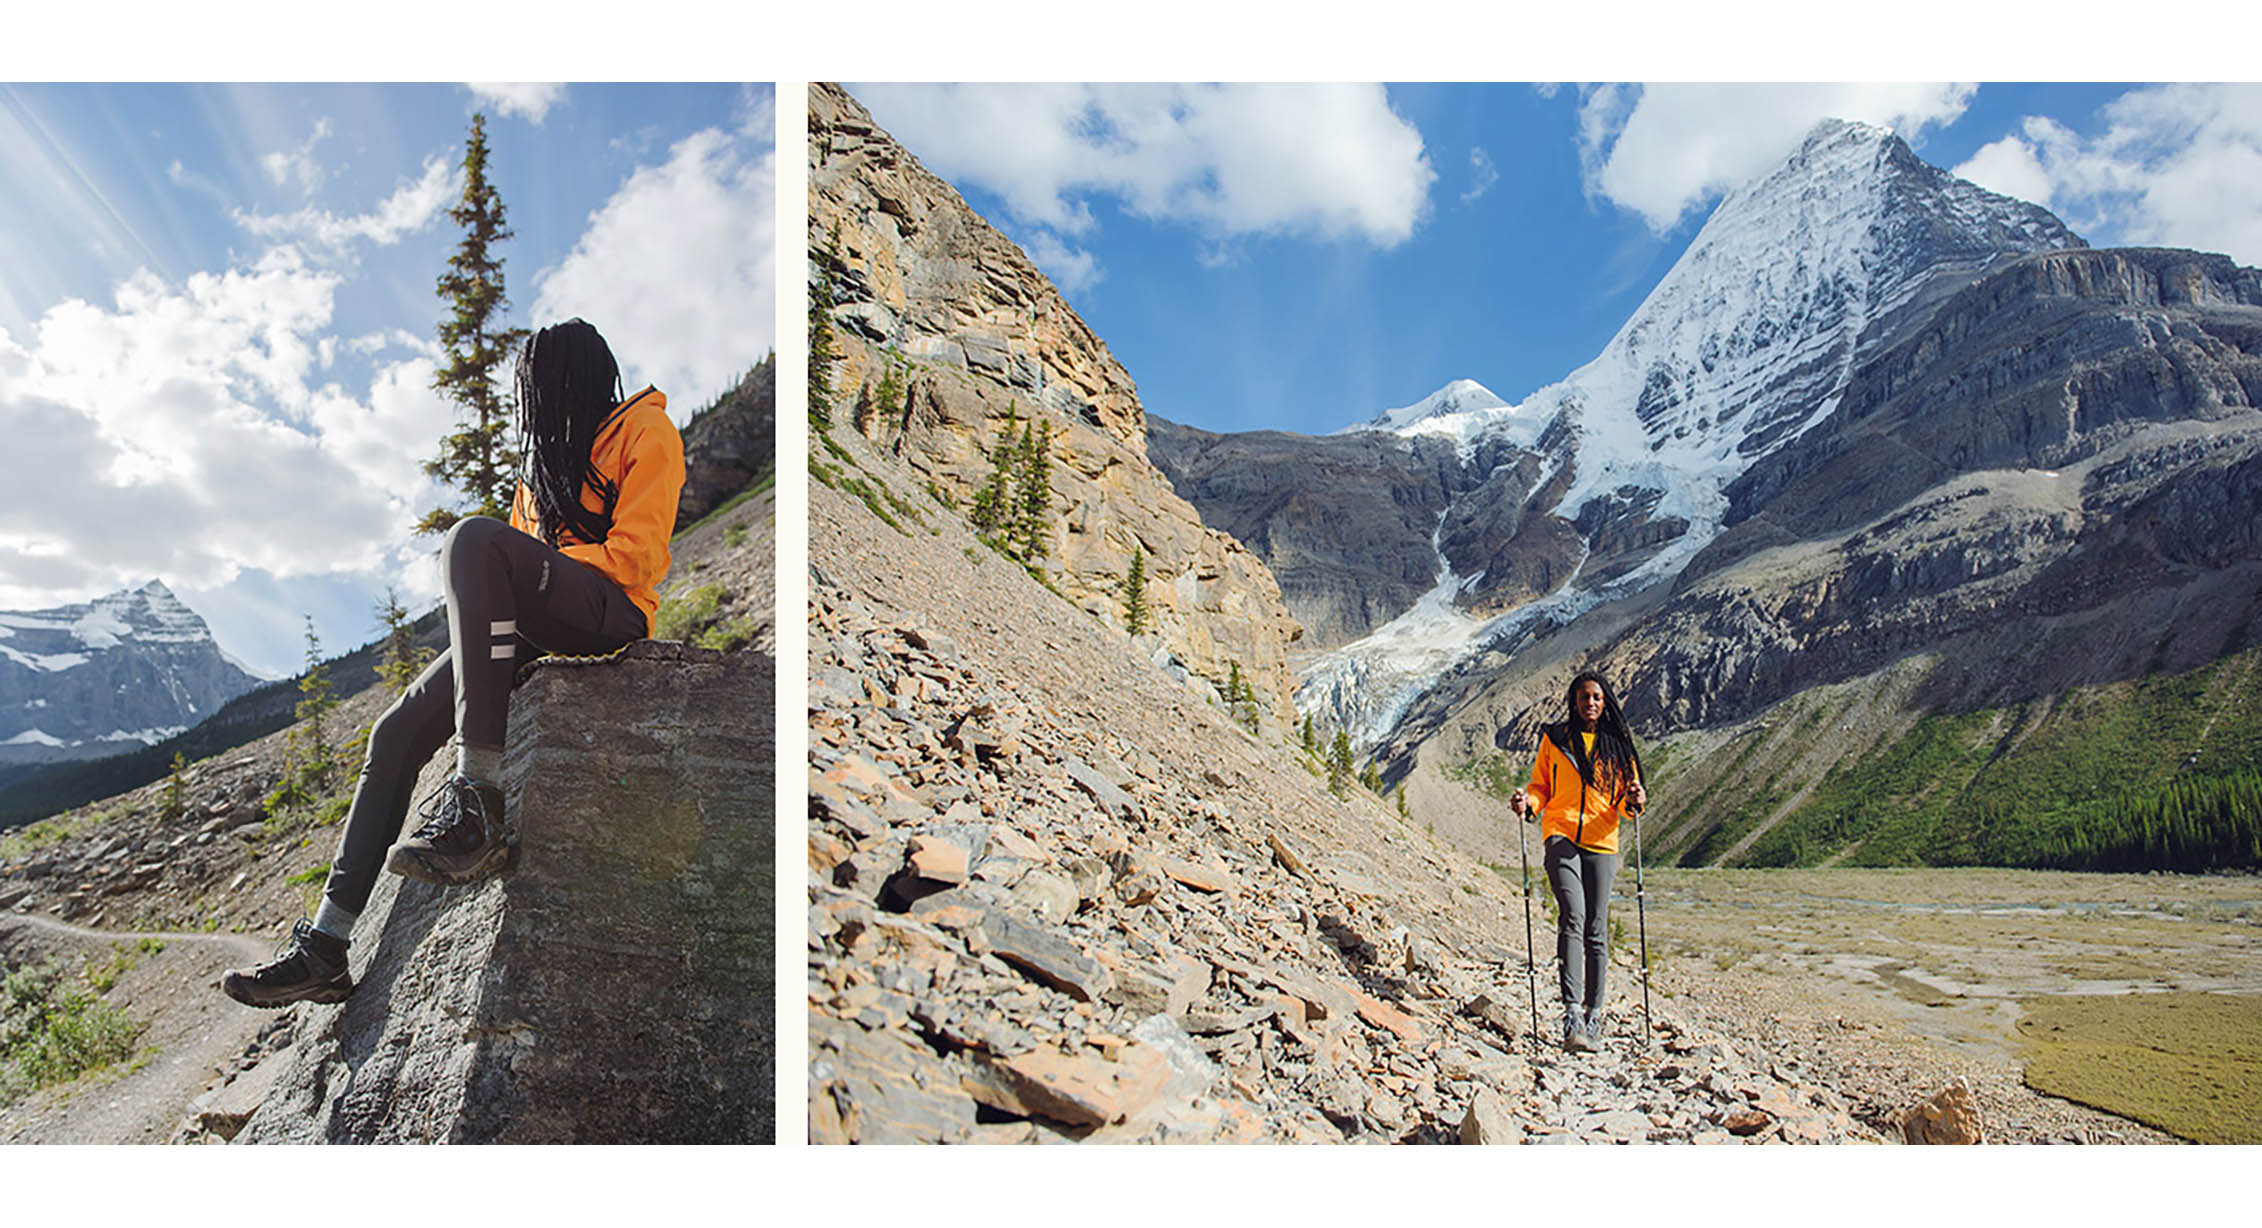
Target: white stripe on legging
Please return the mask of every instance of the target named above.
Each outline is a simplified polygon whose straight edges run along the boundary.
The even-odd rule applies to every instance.
[[[491,649],[491,659],[511,659],[515,654],[515,644],[494,644]]]
[[[497,636],[509,635],[515,633],[516,627],[515,619],[512,620],[491,621],[491,634]]]

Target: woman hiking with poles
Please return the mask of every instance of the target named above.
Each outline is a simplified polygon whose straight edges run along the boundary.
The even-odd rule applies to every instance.
[[[1565,1012],[1563,1041],[1566,1051],[1592,1052],[1602,1028],[1608,958],[1608,904],[1618,864],[1618,830],[1622,821],[1638,814],[1647,802],[1638,756],[1618,704],[1599,674],[1583,671],[1566,690],[1566,719],[1543,726],[1540,748],[1528,782],[1509,799],[1512,811],[1542,826],[1544,868],[1557,904],[1559,985]]]
[[[239,1002],[258,1007],[341,1002],[354,991],[346,954],[353,925],[373,889],[379,869],[442,885],[467,885],[504,871],[516,860],[518,836],[505,822],[501,772],[509,695],[521,660],[541,651],[578,655],[607,654],[649,634],[685,474],[681,437],[665,412],[665,397],[650,387],[622,401],[617,363],[597,329],[576,318],[535,332],[517,357],[515,380],[524,463],[508,523],[485,515],[465,518],[449,529],[439,553],[451,644],[377,721],[317,915],[297,924],[283,953],[263,966],[226,973],[221,989]],[[457,743],[457,770],[425,803],[418,829],[397,843],[417,775],[452,735]]]

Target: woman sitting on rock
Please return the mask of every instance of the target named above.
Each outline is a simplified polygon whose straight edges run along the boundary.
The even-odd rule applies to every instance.
[[[1599,675],[1587,671],[1575,677],[1566,694],[1566,720],[1543,727],[1541,745],[1528,783],[1510,798],[1511,809],[1528,820],[1536,816],[1542,827],[1545,869],[1557,906],[1560,993],[1565,1008],[1563,1047],[1571,1051],[1593,1051],[1602,1028],[1608,956],[1608,903],[1619,861],[1617,839],[1620,820],[1637,815],[1647,802],[1638,756],[1618,704]]]
[[[346,951],[354,922],[370,896],[380,866],[407,877],[445,885],[471,884],[508,868],[516,859],[518,832],[505,821],[501,773],[509,695],[521,659],[535,651],[580,655],[609,653],[649,634],[685,474],[682,443],[660,393],[650,387],[622,402],[618,366],[598,330],[575,318],[539,331],[525,342],[514,372],[524,465],[508,524],[488,516],[465,517],[450,529],[439,552],[451,645],[377,721],[321,904],[312,922],[301,919],[277,960],[223,977],[222,990],[245,1005],[276,1008],[297,1001],[339,1003],[353,991]],[[418,773],[453,734],[457,743],[457,771],[422,807],[420,827],[385,851],[401,830]]]

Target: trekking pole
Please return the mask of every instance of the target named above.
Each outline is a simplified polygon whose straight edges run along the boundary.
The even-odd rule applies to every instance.
[[[1529,821],[1519,814],[1517,820],[1519,851],[1522,870],[1527,957],[1525,975],[1530,1006],[1531,1034],[1535,1048],[1538,1046],[1539,1026],[1536,1002],[1536,967],[1531,910],[1532,885],[1529,871],[1527,834],[1524,829]]]
[[[1516,818],[1521,868],[1527,956],[1525,976],[1530,1007],[1530,1035],[1536,1051],[1539,1044],[1539,1026],[1536,1002],[1536,971],[1531,910],[1532,886],[1529,870],[1527,838],[1524,829],[1529,820],[1517,813]],[[1505,753],[1509,729],[1503,726],[1496,736],[1496,746]]]
[[[1634,825],[1637,880],[1637,915],[1640,946],[1644,1020],[1643,1051],[1648,1050],[1654,1038],[1654,1028],[1650,1004],[1650,970],[1646,947],[1646,916],[1642,866],[1641,816],[1638,810],[1634,813]]]

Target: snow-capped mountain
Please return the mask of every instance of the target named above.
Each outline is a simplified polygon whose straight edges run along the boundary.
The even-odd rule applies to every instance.
[[[1995,265],[2037,252],[2087,246],[2045,209],[1984,191],[1925,163],[1884,127],[1832,120],[1821,124],[1775,169],[1727,195],[1674,267],[1594,360],[1513,405],[1466,379],[1348,430],[1452,440],[1467,471],[1437,525],[1436,585],[1396,619],[1304,666],[1297,706],[1342,723],[1363,744],[1383,738],[1432,679],[1482,650],[1676,575],[1729,521],[1729,486],[1754,463],[1830,417],[1856,368],[1881,342]],[[1536,557],[1546,562],[1544,581],[1506,564]],[[1506,538],[1497,522],[1508,504],[1520,505]],[[1492,480],[1522,462],[1518,481]]]
[[[1479,417],[1484,411],[1508,408],[1508,403],[1474,380],[1459,378],[1412,405],[1386,410],[1367,423],[1345,428],[1340,432],[1376,429],[1403,432],[1424,428],[1424,423],[1474,423],[1484,420]]]
[[[90,602],[37,611],[0,613],[0,761],[23,762],[107,754],[157,742],[203,720],[227,701],[265,681],[220,651],[202,617],[180,602],[162,582],[153,580],[140,588],[113,593]]]

